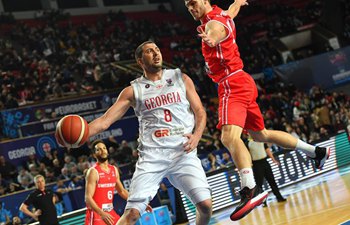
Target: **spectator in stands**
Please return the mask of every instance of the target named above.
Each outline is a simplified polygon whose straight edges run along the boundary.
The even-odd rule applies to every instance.
[[[4,203],[0,201],[0,225],[5,225],[9,223],[10,223],[11,219],[11,215],[10,211],[5,209],[4,207]]]
[[[1,155],[0,158],[0,173],[2,176],[2,178],[7,180],[8,181],[14,181],[16,179],[17,173],[17,168],[10,162],[5,160],[5,157]]]
[[[34,168],[39,168],[40,162],[37,158],[36,154],[32,154],[30,155],[29,155],[27,160],[25,162],[25,167],[30,170],[30,165],[34,165]]]
[[[68,185],[68,188],[72,190],[79,189],[83,188],[84,184],[83,186],[83,180],[80,176],[74,175],[72,175],[70,179],[70,181]]]
[[[21,219],[17,216],[14,216],[12,220],[12,224],[10,225],[21,225],[22,223]]]
[[[70,174],[72,173],[72,168],[77,166],[75,162],[74,163],[71,157],[71,156],[68,155],[64,157],[64,163],[65,161],[63,168],[67,169],[69,175]]]
[[[316,110],[316,114],[319,118],[320,126],[322,126],[326,128],[327,129],[329,129],[331,125],[330,114],[330,110],[326,103],[322,103],[324,104],[320,104],[315,110]]]
[[[300,107],[300,103],[301,102],[297,101],[294,103],[293,112],[293,117],[294,121],[298,121],[297,122],[302,118],[304,113],[303,112]]]
[[[56,177],[52,168],[53,167],[48,167],[45,171],[44,177],[45,175],[46,180],[48,183],[55,182],[57,179],[57,177]]]
[[[119,155],[117,160],[122,163],[130,163],[131,161],[132,155],[132,151],[133,151],[131,147],[129,147],[128,142],[125,140],[123,140],[120,145],[119,150],[120,155]]]
[[[19,209],[27,215],[34,219],[34,220],[39,221],[40,225],[59,225],[56,209],[54,204],[54,200],[53,191],[46,189],[46,185],[44,177],[42,175],[38,175],[34,177],[34,181],[37,188],[29,194],[26,199],[21,205]],[[33,214],[29,209],[30,204],[34,206],[36,210]]]
[[[64,211],[64,209],[62,201],[57,194],[52,195],[54,196],[54,202],[57,214],[57,216],[60,216],[58,217],[62,216],[62,215]]]
[[[12,182],[8,185],[8,189],[5,191],[8,193],[14,193],[18,191],[26,189],[31,189],[29,188],[33,187],[33,184],[28,182],[29,181],[25,180],[24,181],[20,186],[18,183]]]
[[[70,191],[72,190],[67,186],[66,186],[64,182],[66,180],[62,177],[58,177],[57,180],[56,185],[53,186],[53,191],[56,193],[64,194],[69,192]]]
[[[63,167],[61,170],[61,176],[65,179],[70,179],[70,174],[67,168]]]
[[[26,184],[33,184],[34,182],[34,178],[32,174],[24,168],[21,168],[19,172],[19,175],[17,177],[17,182],[21,185],[23,186],[24,180],[26,180]]]
[[[116,151],[120,146],[118,142],[115,138],[115,137],[111,135],[111,136],[108,137],[108,146],[113,147]]]
[[[222,157],[223,157],[222,161],[222,165],[227,166],[233,166],[233,162],[231,157],[229,153],[228,152],[224,152]]]
[[[160,200],[161,205],[166,205],[171,212],[172,210],[171,203],[168,191],[168,189],[165,183],[163,182],[161,182],[160,185],[158,192],[158,196]]]
[[[330,136],[328,131],[326,127],[325,126],[321,126],[323,127],[320,127],[319,136],[321,140],[328,140]]]
[[[71,190],[65,183],[65,179],[61,176],[57,178],[57,182],[56,183],[53,187],[53,191],[59,196],[59,198],[63,199],[64,203],[64,210],[66,210],[68,212],[72,211],[72,204],[70,198],[68,194]]]
[[[90,168],[90,163],[88,161],[88,156],[84,155],[78,157],[77,169],[80,175],[84,174],[83,173],[83,171],[84,171],[89,168]]]
[[[0,196],[5,195],[7,192],[7,188],[3,186],[0,186]]]
[[[19,105],[17,100],[13,95],[9,93],[10,94],[7,94],[6,100],[4,104],[7,109],[18,108]]]
[[[40,174],[39,171],[40,170],[39,166],[38,166],[35,164],[29,164],[28,166],[30,174],[34,177],[39,174]]]
[[[46,166],[51,167],[53,166],[53,159],[54,159],[52,154],[51,151],[47,151],[46,150],[45,155],[40,161],[46,165]]]
[[[209,172],[214,171],[221,168],[222,166],[222,164],[217,160],[216,155],[212,154],[214,153],[209,153],[208,156],[207,156],[210,163],[210,167],[209,171],[206,172]]]
[[[61,170],[62,168],[60,164],[60,161],[56,158],[52,161],[53,163],[53,168],[54,174],[57,178],[61,173]]]
[[[7,187],[9,183],[10,182],[2,178],[2,174],[0,172],[0,186],[7,188]]]

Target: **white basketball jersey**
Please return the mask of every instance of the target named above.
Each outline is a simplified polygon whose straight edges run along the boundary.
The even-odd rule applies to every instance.
[[[136,102],[135,109],[135,113],[138,118],[139,124],[139,151],[149,148],[180,148],[187,139],[183,134],[192,133],[194,126],[194,115],[190,107],[190,105],[186,97],[186,89],[182,77],[182,72],[178,69],[164,69],[161,80],[153,82],[143,76],[131,82]]]

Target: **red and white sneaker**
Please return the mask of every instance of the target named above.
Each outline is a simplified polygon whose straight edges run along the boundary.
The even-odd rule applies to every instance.
[[[260,189],[256,186],[252,189],[247,188],[249,187],[244,187],[240,192],[241,197],[241,201],[234,211],[230,216],[230,220],[234,221],[238,220],[242,218],[252,211],[255,207],[263,203],[263,202],[267,197],[269,192],[265,191],[261,193],[260,194]]]

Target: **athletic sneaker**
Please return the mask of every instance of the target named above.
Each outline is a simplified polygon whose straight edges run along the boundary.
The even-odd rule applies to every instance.
[[[267,203],[267,199],[265,199],[262,204],[264,208],[265,207],[268,207]]]
[[[277,198],[277,202],[286,202],[287,200],[288,199],[281,197],[283,198]]]
[[[316,151],[315,149],[316,157],[312,159],[315,161],[315,165],[317,169],[322,169],[327,159],[329,158],[331,151],[330,147],[322,147],[316,146]]]
[[[239,220],[245,216],[250,212],[257,206],[263,203],[263,202],[267,197],[269,192],[265,191],[261,193],[260,194],[260,189],[256,186],[252,189],[247,188],[249,187],[245,187],[240,191],[241,201],[234,211],[230,216],[230,219],[233,221]]]

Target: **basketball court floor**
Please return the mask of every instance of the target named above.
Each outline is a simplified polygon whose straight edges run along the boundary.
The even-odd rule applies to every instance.
[[[272,193],[269,194],[268,201],[268,207],[259,206],[244,218],[239,221],[231,221],[229,217],[235,206],[214,214],[210,223],[212,225],[350,225],[350,165],[336,170],[331,171],[313,178],[308,179],[293,185],[281,189],[281,194],[287,198],[288,202],[278,203]],[[194,225],[194,223],[189,224]]]

